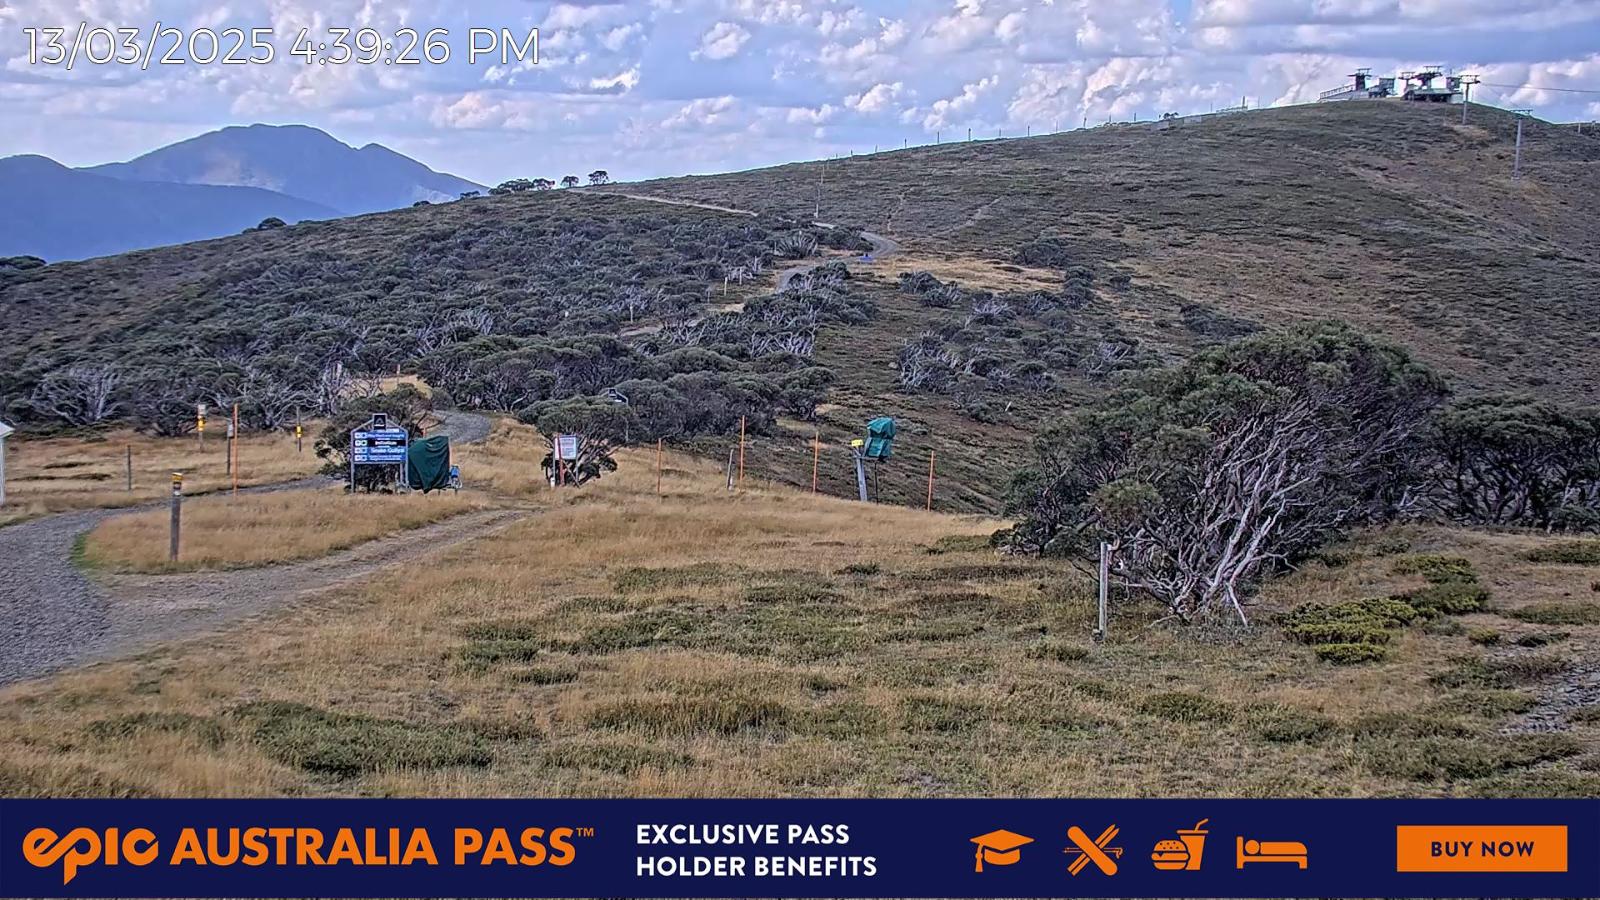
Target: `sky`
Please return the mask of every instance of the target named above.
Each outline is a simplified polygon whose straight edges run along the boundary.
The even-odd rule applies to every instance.
[[[1600,0],[679,0],[559,3],[494,0],[0,0],[0,156],[37,152],[73,166],[118,161],[224,125],[259,123],[316,125],[355,147],[373,141],[479,183],[607,169],[617,179],[726,171],[912,144],[1033,133],[1247,103],[1253,106],[1305,103],[1361,66],[1389,74],[1435,63],[1482,77],[1473,98],[1560,121],[1600,119]],[[271,64],[93,64],[80,57],[71,69],[33,57],[28,28],[65,28],[68,44],[79,27],[141,28],[140,47],[156,22],[183,31],[269,28],[276,59]],[[449,62],[411,65],[309,63],[289,52],[303,29],[321,44],[338,28],[372,28],[387,39],[401,29],[448,29]],[[466,59],[469,27],[539,33],[539,60]]]

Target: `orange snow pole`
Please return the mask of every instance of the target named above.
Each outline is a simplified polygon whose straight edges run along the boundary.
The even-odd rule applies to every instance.
[[[931,511],[932,507],[934,489],[935,473],[935,454],[933,450],[930,451],[928,477],[927,500],[926,509]]]

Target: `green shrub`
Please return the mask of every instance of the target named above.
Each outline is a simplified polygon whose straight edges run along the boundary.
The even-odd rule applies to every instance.
[[[1387,657],[1387,650],[1384,646],[1367,643],[1329,643],[1314,646],[1313,650],[1319,659],[1338,665],[1349,665],[1378,661]]]
[[[1353,601],[1346,601],[1333,604],[1309,603],[1296,608],[1284,620],[1289,627],[1337,622],[1346,622],[1376,625],[1383,628],[1395,628],[1409,624],[1418,618],[1418,612],[1409,604],[1398,598],[1369,598]]]
[[[1334,731],[1334,722],[1319,713],[1284,704],[1274,704],[1250,708],[1247,712],[1247,721],[1251,730],[1263,740],[1275,743],[1310,743],[1321,739]]]
[[[473,730],[451,725],[426,725],[330,711],[290,702],[259,701],[237,708],[232,715],[248,729],[254,741],[270,759],[317,774],[346,777],[377,771],[489,765],[493,757],[481,735]]]
[[[1570,664],[1560,657],[1519,655],[1511,657],[1488,659],[1468,657],[1457,658],[1451,668],[1430,677],[1430,682],[1445,687],[1509,688],[1543,680],[1565,671]]]
[[[1380,737],[1407,740],[1427,738],[1464,738],[1475,734],[1475,729],[1459,719],[1422,711],[1388,711],[1362,715],[1351,722],[1347,727],[1352,736],[1361,739]]]
[[[926,552],[933,555],[939,555],[950,553],[989,551],[991,548],[990,535],[948,535],[940,538],[930,546],[926,548]]]
[[[1470,561],[1462,557],[1433,554],[1419,554],[1401,558],[1393,565],[1393,572],[1400,575],[1417,574],[1422,576],[1432,584],[1444,584],[1461,582],[1470,583],[1476,582],[1477,576]]]
[[[1138,707],[1141,712],[1176,722],[1223,722],[1233,718],[1233,709],[1227,704],[1206,696],[1189,692],[1176,691],[1154,694],[1139,701]]]
[[[1582,541],[1567,541],[1536,548],[1525,553],[1524,557],[1532,562],[1590,566],[1600,565],[1600,540],[1584,540]]]
[[[1299,642],[1309,644],[1356,643],[1387,644],[1392,636],[1376,619],[1370,622],[1338,621],[1299,625],[1287,629],[1289,635]]]
[[[1491,719],[1526,712],[1537,704],[1536,697],[1522,691],[1488,688],[1471,688],[1453,692],[1432,706],[1441,713],[1472,715]]]
[[[836,574],[850,576],[875,576],[881,574],[881,568],[879,564],[875,563],[854,563],[845,566],[839,569]]]
[[[1515,609],[1507,613],[1510,617],[1526,622],[1545,625],[1589,625],[1600,624],[1600,604],[1582,602],[1569,604],[1554,602],[1542,602]]]
[[[1479,627],[1468,631],[1467,636],[1470,641],[1479,645],[1488,646],[1498,644],[1501,640],[1501,635],[1496,629],[1485,627]]]
[[[730,736],[746,731],[763,731],[788,728],[794,715],[789,707],[772,700],[740,697],[675,697],[661,700],[628,699],[600,706],[589,715],[588,725],[595,728],[618,730],[635,730],[658,736],[687,737],[708,734]]]
[[[1422,616],[1459,615],[1482,611],[1487,607],[1490,594],[1486,588],[1475,584],[1463,582],[1446,582],[1404,593],[1394,598],[1410,605]]]

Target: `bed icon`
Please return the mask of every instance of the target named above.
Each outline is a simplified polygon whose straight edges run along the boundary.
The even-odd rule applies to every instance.
[[[1295,863],[1302,870],[1306,869],[1308,864],[1308,850],[1304,843],[1292,841],[1263,841],[1237,836],[1236,841],[1236,868],[1243,869],[1247,863],[1266,862]]]

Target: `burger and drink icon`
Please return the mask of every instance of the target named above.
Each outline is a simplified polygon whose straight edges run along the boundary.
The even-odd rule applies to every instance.
[[[1159,870],[1170,871],[1194,871],[1200,869],[1208,830],[1204,827],[1210,819],[1202,819],[1192,828],[1177,831],[1178,839],[1161,840],[1155,844],[1151,857],[1154,867]]]

